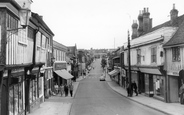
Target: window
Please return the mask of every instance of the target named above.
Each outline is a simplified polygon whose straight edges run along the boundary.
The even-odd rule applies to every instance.
[[[34,39],[34,29],[30,27],[28,27],[28,32],[27,36],[31,39]]]
[[[18,19],[15,18],[9,14],[6,14],[6,25],[7,29],[13,29],[18,28]],[[14,32],[14,34],[19,34],[16,32]],[[17,29],[16,31],[18,31]]]
[[[175,47],[173,48],[172,49],[172,60],[175,61],[180,61],[180,48],[179,47]]]
[[[139,49],[137,49],[137,64],[140,64],[141,62],[141,50]]]
[[[151,63],[156,63],[156,47],[152,48],[151,49]]]

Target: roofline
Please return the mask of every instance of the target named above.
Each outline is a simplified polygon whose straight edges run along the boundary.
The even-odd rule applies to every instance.
[[[166,49],[174,47],[184,46],[183,42],[182,44],[178,44],[172,45],[164,46],[162,47]]]

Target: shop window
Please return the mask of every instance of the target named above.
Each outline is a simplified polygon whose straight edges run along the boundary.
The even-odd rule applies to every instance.
[[[162,77],[163,76],[154,75],[154,82],[155,92],[154,90],[155,93],[154,94],[161,97],[164,97],[164,91],[163,93],[164,89],[163,90],[164,86],[164,81]]]
[[[44,77],[40,77],[39,80],[39,96],[42,96],[43,94],[43,89],[42,85],[43,81],[42,82],[43,78]]]
[[[14,85],[10,86],[9,91],[9,115],[18,115],[23,112],[23,88],[22,83],[21,83]]]
[[[30,81],[30,104],[34,102],[37,98],[37,79],[34,79]]]
[[[175,47],[173,48],[172,49],[172,60],[175,61],[180,61],[180,48],[179,47]]]
[[[31,99],[29,99],[30,105],[33,101],[33,81],[30,81],[30,94],[29,98]]]

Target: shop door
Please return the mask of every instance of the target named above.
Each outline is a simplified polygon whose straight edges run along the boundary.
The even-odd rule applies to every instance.
[[[26,113],[29,112],[30,112],[29,99],[29,88],[30,80],[25,80],[25,109]]]

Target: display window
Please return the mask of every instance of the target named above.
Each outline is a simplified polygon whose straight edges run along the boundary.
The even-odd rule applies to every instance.
[[[38,87],[37,83],[37,79],[34,79],[30,81],[30,101],[29,99],[30,103],[30,104],[34,102],[37,98],[37,93],[38,93],[37,89]]]
[[[42,96],[43,94],[43,77],[40,77],[39,80],[39,96]]]
[[[163,91],[164,85],[164,81],[163,77],[158,75],[154,75],[154,94],[158,96],[164,97],[164,92],[163,94],[164,89]]]
[[[22,83],[18,83],[18,84],[10,86],[9,91],[9,115],[19,115],[19,113],[23,112],[23,87]]]

